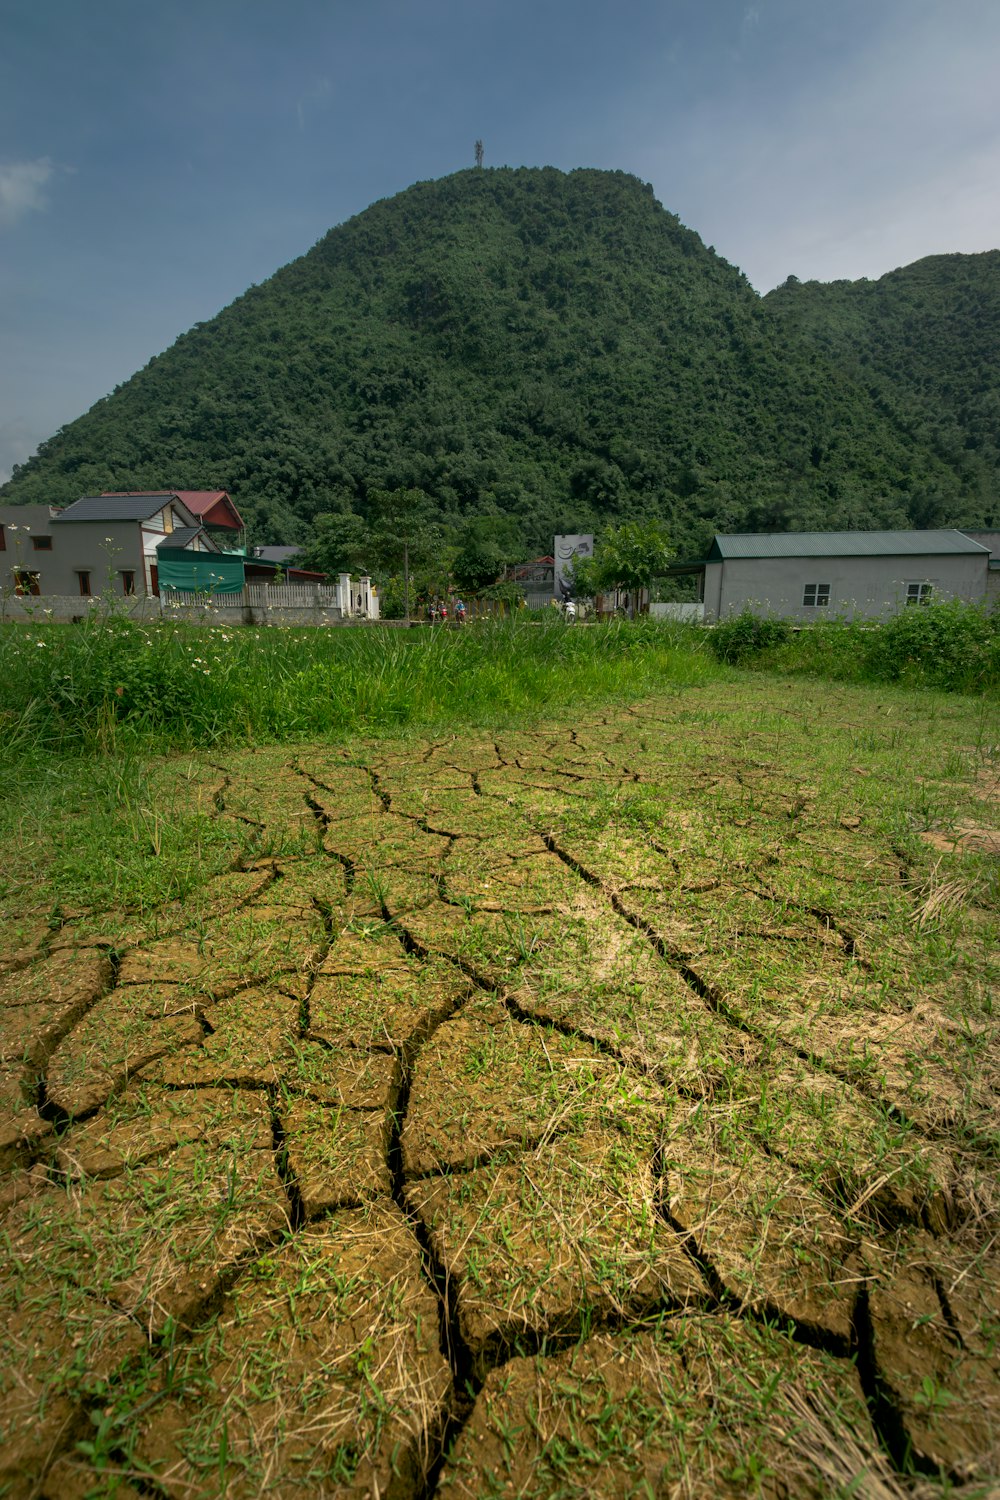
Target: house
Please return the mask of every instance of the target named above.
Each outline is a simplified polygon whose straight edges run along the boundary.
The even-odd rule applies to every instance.
[[[109,590],[123,597],[156,595],[159,591],[160,547],[172,554],[219,553],[218,547],[197,519],[172,493],[153,496],[86,496],[63,510],[49,506],[0,506],[0,564],[5,589],[23,596],[92,597]]]
[[[222,549],[236,551],[243,548],[245,540],[245,523],[226,490],[173,490],[149,492],[102,492],[102,497],[178,499],[219,544]]]
[[[917,531],[827,532],[716,536],[703,567],[704,619],[708,624],[748,610],[807,622],[838,614],[853,618],[878,618],[935,599],[955,598],[985,604],[990,590],[990,547],[955,529]]]

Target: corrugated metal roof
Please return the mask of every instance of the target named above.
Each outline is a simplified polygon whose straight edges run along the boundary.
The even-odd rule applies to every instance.
[[[164,509],[165,505],[174,499],[173,492],[142,496],[96,496],[84,497],[70,505],[53,523],[92,521],[144,521]]]
[[[254,549],[254,556],[259,559],[280,564],[286,564],[290,559],[299,555],[303,549],[299,546],[262,545]]]
[[[823,532],[767,534],[716,535],[712,545],[709,560],[806,557],[886,556],[917,556],[989,552],[980,544],[956,529],[917,531]]]

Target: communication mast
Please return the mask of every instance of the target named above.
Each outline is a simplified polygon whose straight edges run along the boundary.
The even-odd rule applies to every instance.
[[[475,141],[475,164],[477,168],[482,168],[483,164],[483,143],[481,139]]]

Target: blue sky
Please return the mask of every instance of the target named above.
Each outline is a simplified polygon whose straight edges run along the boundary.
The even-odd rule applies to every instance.
[[[177,337],[309,247],[332,226],[413,183],[472,165],[474,141],[483,138],[486,165],[592,166],[627,170],[652,183],[658,199],[765,291],[791,273],[806,278],[875,277],[927,254],[1000,247],[1000,4],[991,0],[514,0],[0,0],[0,476]]]

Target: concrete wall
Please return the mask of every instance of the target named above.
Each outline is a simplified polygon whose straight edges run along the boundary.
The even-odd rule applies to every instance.
[[[840,615],[850,618],[880,618],[894,613],[906,605],[907,583],[931,583],[936,598],[958,597],[972,602],[983,602],[987,594],[987,553],[914,556],[731,559],[706,565],[705,592],[705,618],[708,623],[746,610],[809,622]],[[831,601],[827,607],[810,607],[802,604],[805,584],[829,584]]]
[[[648,611],[650,618],[677,621],[689,623],[703,623],[705,610],[702,602],[686,601],[684,602],[656,602],[650,603]]]
[[[75,595],[63,596],[51,595],[19,597],[5,592],[0,597],[0,620],[41,625],[51,622],[79,622],[90,616],[107,612],[112,602],[116,613],[135,619],[149,620],[170,619],[188,623],[236,628],[243,625],[300,627],[341,625],[367,622],[347,620],[334,605],[298,605],[290,607],[199,602],[179,604],[167,596],[161,598],[138,595],[125,599],[94,596],[88,599]]]

